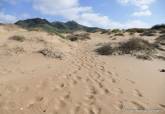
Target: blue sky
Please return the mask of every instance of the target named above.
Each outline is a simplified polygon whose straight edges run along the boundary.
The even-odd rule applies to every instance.
[[[165,0],[0,0],[0,23],[12,23],[18,20],[23,19],[38,17],[47,19],[50,21],[63,21],[74,20],[81,24],[83,24],[89,26],[94,26],[106,28],[120,28],[143,27],[149,27],[153,25],[158,24],[165,23]]]

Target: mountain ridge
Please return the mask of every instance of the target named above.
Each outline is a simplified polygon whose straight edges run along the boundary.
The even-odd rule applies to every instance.
[[[72,32],[81,30],[89,32],[94,32],[99,30],[101,31],[106,30],[101,28],[95,27],[90,27],[82,25],[72,20],[73,21],[63,22],[58,21],[50,22],[48,20],[39,18],[31,18],[33,19],[20,20],[15,23],[15,25],[17,25],[24,28],[32,30],[38,28],[40,28],[48,32]]]

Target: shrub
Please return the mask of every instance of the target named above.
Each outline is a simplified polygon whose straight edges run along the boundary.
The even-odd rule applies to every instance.
[[[119,47],[118,47],[120,51],[124,54],[131,54],[131,53],[140,51],[151,52],[153,49],[153,45],[151,44],[147,41],[142,39],[134,38],[127,41],[128,42],[121,43]]]
[[[162,29],[160,32],[160,34],[165,34],[165,29]]]
[[[144,36],[155,36],[155,33],[157,33],[153,30],[147,30],[145,31],[141,34],[139,35]]]
[[[126,32],[137,33],[142,33],[147,29],[139,28],[133,28],[131,29],[127,29]]]
[[[114,50],[111,46],[110,44],[104,44],[104,45],[100,47],[97,49],[96,50],[97,53],[101,55],[112,55],[114,51]]]
[[[21,42],[25,41],[25,37],[24,36],[20,36],[17,35],[13,36],[8,39],[13,40],[20,42]]]
[[[161,25],[156,25],[151,28],[152,29],[160,30],[161,29],[165,29],[165,24],[159,24]]]
[[[118,29],[114,29],[110,32],[115,33],[122,32]]]
[[[57,58],[62,59],[63,54],[60,52],[52,50],[52,49],[45,48],[43,49],[38,51],[38,52],[47,57],[52,58]]]
[[[155,43],[157,44],[164,45],[165,45],[165,34],[160,36],[156,39]]]
[[[129,32],[130,35],[134,35],[136,33],[133,32]]]
[[[146,54],[142,55],[137,55],[136,58],[144,60],[151,60],[152,58],[148,55],[144,55]]]
[[[102,29],[101,34],[105,34],[110,32],[107,30],[103,30]]]
[[[87,33],[82,33],[78,34],[72,34],[67,36],[67,40],[68,39],[71,41],[84,40],[90,39],[89,34]]]
[[[122,33],[116,33],[115,36],[124,36],[124,34]]]
[[[129,54],[137,56],[140,56],[137,58],[148,58],[150,57],[146,57],[143,55],[151,54],[151,53],[154,49],[153,45],[151,44],[147,41],[141,39],[135,38],[129,40],[128,41],[123,43],[119,43],[117,46],[113,46],[113,47],[109,44],[105,44],[100,47],[96,49],[96,52],[100,54],[101,55],[110,55],[117,54],[121,55],[125,54]]]

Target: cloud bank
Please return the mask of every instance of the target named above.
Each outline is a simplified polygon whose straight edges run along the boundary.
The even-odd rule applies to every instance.
[[[133,5],[137,7],[137,12],[136,10],[133,14],[133,16],[151,16],[152,14],[151,10],[150,9],[151,4],[152,4],[157,0],[118,0],[120,3],[125,4],[129,4]]]
[[[81,24],[89,26],[95,26],[105,28],[138,28],[143,27],[145,28],[150,26],[146,23],[142,21],[138,20],[130,20],[124,23],[121,23],[110,19],[109,17],[96,12],[94,10],[92,7],[93,6],[83,6],[81,5],[79,0],[25,0],[31,2],[33,10],[35,10],[46,16],[48,15],[53,17],[54,16],[60,16],[64,18],[66,20],[72,20],[76,21]],[[138,16],[141,15],[151,15],[151,13],[149,10],[149,5],[155,0],[120,0],[120,3],[124,4],[128,4],[129,3],[134,4],[142,10],[133,13],[135,14],[132,14]],[[24,15],[18,17],[7,14],[1,11],[1,8],[0,10],[0,22],[6,22],[4,23],[14,22],[19,19],[22,19],[27,17],[26,14],[22,14]],[[22,1],[20,0],[12,0],[14,1],[8,0],[3,0],[0,3],[7,2],[11,4],[17,4],[15,3]]]

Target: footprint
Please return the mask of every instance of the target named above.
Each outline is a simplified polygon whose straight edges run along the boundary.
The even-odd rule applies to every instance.
[[[59,87],[64,88],[65,84],[63,83],[59,85],[61,86]]]
[[[111,75],[113,74],[109,71],[106,72]]]
[[[109,90],[105,88],[104,90],[105,94],[109,94],[111,92]]]
[[[117,106],[114,106],[118,109],[116,110],[123,110],[124,109],[124,105],[122,101],[120,101],[117,103]]]
[[[58,99],[55,109],[58,110],[66,107],[66,103],[63,99],[63,98],[59,100]]]
[[[44,100],[44,97],[41,97],[39,96],[35,98],[37,102],[40,102]]]
[[[142,97],[143,97],[142,93],[138,90],[136,88],[134,91],[137,96]]]
[[[100,66],[100,70],[104,72],[105,72],[105,67],[104,66]]]
[[[161,107],[165,109],[165,104],[159,104]]]
[[[124,91],[120,88],[118,88],[120,94],[124,94]]]
[[[78,103],[70,112],[70,114],[78,114],[80,110],[81,107]]]
[[[116,83],[116,79],[112,78],[112,83]]]
[[[130,102],[139,110],[145,110],[145,107],[141,104],[135,101]]]
[[[68,92],[64,97],[65,99],[69,99],[70,97],[70,92]]]
[[[135,84],[135,81],[127,79],[126,80],[133,84]]]

